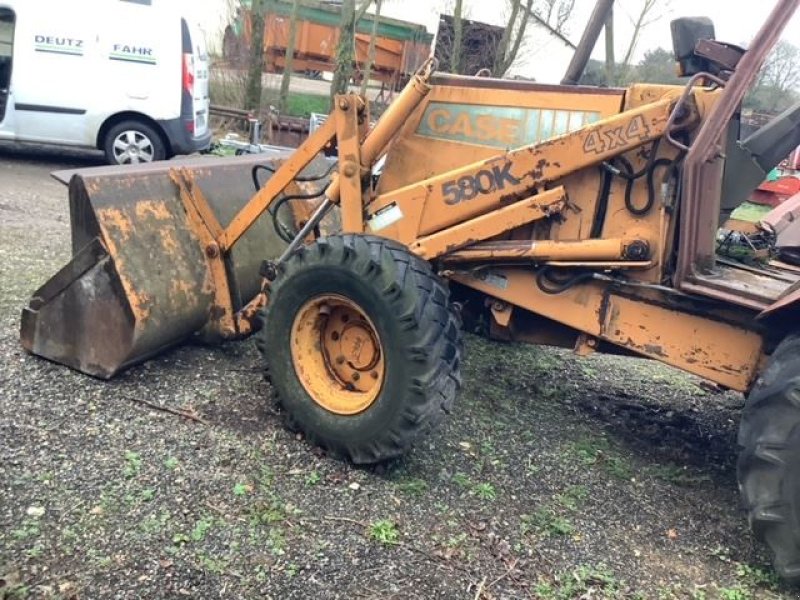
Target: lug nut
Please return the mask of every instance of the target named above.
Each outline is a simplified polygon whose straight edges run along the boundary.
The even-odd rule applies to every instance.
[[[376,370],[371,372],[371,377],[376,380],[377,380],[379,376]]]
[[[336,359],[336,363],[340,365],[344,363],[345,361],[345,357],[340,355]]]
[[[354,373],[352,379],[357,382],[358,381],[360,380],[360,374],[358,373]]]
[[[331,339],[334,341],[338,341],[340,338],[340,334],[337,332],[333,332],[331,335]]]

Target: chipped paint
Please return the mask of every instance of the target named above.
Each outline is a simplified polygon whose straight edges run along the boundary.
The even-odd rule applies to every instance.
[[[119,237],[123,243],[128,241],[134,233],[134,227],[132,221],[128,215],[119,208],[109,207],[97,211],[98,219],[102,227],[108,231],[110,236],[115,232],[119,235],[114,235],[115,238]]]
[[[137,217],[141,220],[147,220],[149,216],[161,221],[168,221],[173,219],[173,217],[164,201],[145,200],[136,203],[134,210]]]

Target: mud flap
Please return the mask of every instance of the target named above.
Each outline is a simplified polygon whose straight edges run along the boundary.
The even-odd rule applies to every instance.
[[[176,184],[170,179],[170,169],[180,167],[190,170],[221,225],[225,227],[254,194],[251,172],[256,164],[267,164],[276,169],[288,154],[276,157],[250,156],[220,159],[202,158],[156,163],[140,167],[104,167],[74,172],[69,181],[69,193],[73,259],[33,295],[22,315],[21,342],[27,351],[100,378],[109,378],[123,369],[180,342],[204,327],[212,314],[214,295],[209,267],[201,243],[191,229]],[[238,309],[258,292],[261,280],[258,271],[263,260],[277,257],[287,245],[274,232],[269,215],[263,215],[233,249],[226,261],[234,308]],[[303,175],[324,173],[328,165],[321,159],[308,167]],[[306,188],[323,188],[325,182],[301,184]]]

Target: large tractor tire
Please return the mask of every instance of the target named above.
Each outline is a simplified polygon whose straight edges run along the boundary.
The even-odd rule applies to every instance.
[[[756,537],[767,544],[774,554],[775,568],[783,579],[794,584],[800,584],[800,336],[792,336],[783,341],[770,358],[766,368],[751,392],[743,413],[738,439],[741,450],[738,463],[738,479],[740,489],[751,527]]]
[[[423,434],[435,427],[450,409],[460,384],[461,339],[458,317],[449,304],[449,290],[427,263],[409,252],[404,246],[389,240],[366,235],[339,235],[323,238],[299,250],[283,266],[272,285],[262,327],[256,342],[265,359],[267,378],[291,428],[303,431],[309,440],[357,464],[375,463],[400,456]]]

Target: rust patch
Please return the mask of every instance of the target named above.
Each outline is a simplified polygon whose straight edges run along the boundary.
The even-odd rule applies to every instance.
[[[133,225],[129,217],[122,210],[115,208],[105,208],[97,210],[98,219],[104,228],[118,233],[121,242],[127,242],[133,234]]]
[[[180,245],[175,236],[175,232],[174,228],[164,228],[159,230],[159,234],[161,241],[161,245],[168,254],[173,255],[182,259]]]
[[[166,206],[164,202],[154,201],[141,201],[136,203],[134,211],[137,217],[141,219],[145,219],[148,217],[152,217],[158,220],[171,220],[172,215]]]
[[[198,298],[195,292],[195,288],[190,282],[179,279],[175,279],[171,281],[169,295],[173,305],[176,306],[189,305],[193,307],[198,306]]]

